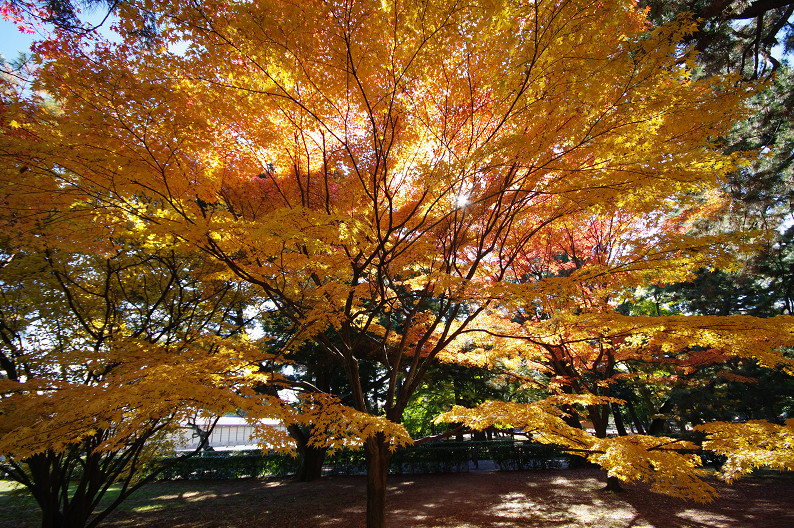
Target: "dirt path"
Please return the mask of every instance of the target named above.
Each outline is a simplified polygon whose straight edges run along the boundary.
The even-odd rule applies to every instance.
[[[641,485],[627,485],[625,493],[604,493],[602,475],[597,469],[560,470],[421,475],[390,478],[387,521],[390,527],[444,528],[583,527],[616,528],[794,528],[794,474],[744,480],[732,486],[719,485],[721,497],[712,504],[702,505],[653,494]],[[117,512],[106,525],[115,528],[316,528],[363,528],[365,483],[362,477],[328,477],[316,482],[302,483],[280,480],[264,480],[166,482],[153,485],[142,499],[132,498],[127,511]]]

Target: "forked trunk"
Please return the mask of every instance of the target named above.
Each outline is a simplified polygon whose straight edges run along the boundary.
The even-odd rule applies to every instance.
[[[41,528],[60,528],[68,526],[62,514],[57,507],[53,507],[49,508],[42,508],[42,517]]]
[[[41,528],[84,528],[89,520],[82,510],[77,510],[73,509],[66,513],[60,510],[55,504],[45,509],[42,507],[42,517]]]
[[[379,433],[365,442],[365,449],[367,464],[367,507],[366,524],[367,528],[385,528],[385,521],[386,481],[389,461],[391,457],[389,446],[383,435]]]

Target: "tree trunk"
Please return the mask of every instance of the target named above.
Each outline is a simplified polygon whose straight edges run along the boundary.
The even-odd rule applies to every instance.
[[[41,509],[41,528],[71,528],[72,525],[81,528],[85,523],[78,525],[70,522],[61,506],[61,493],[64,488],[61,483],[68,478],[62,470],[62,466],[58,464],[56,455],[51,451],[34,455],[25,461],[30,472],[31,479],[33,484],[29,489]]]
[[[79,505],[72,504],[67,512],[62,511],[54,502],[46,508],[42,508],[42,517],[41,528],[84,528],[88,522],[88,515],[85,514],[85,507],[79,507]]]
[[[592,408],[588,408],[590,416],[594,423],[595,435],[598,438],[607,438],[607,423],[610,409],[609,405],[603,405],[601,406],[593,406]],[[623,491],[619,479],[615,477],[607,476],[605,491],[618,492]]]
[[[643,424],[637,415],[636,410],[631,400],[627,400],[627,410],[629,411],[629,415],[634,428],[637,434],[645,434],[646,430]]]
[[[616,403],[612,403],[611,406],[613,416],[616,428],[619,436],[627,436],[627,431],[623,420],[620,406]]]
[[[391,457],[389,446],[381,432],[365,441],[365,449],[367,464],[367,505],[366,528],[385,528],[385,523],[386,480],[388,471],[388,464]]]
[[[609,408],[607,404],[588,406],[587,405],[588,417],[593,426],[595,435],[598,438],[605,438],[607,435]]]
[[[624,491],[620,483],[620,480],[616,477],[607,476],[607,485],[603,490],[613,492],[620,492]]]
[[[572,405],[563,405],[562,410],[566,413],[563,417],[564,422],[571,427],[578,429],[582,428],[581,422],[575,409]]]
[[[298,456],[300,457],[298,470],[296,473],[295,479],[302,482],[307,482],[319,479],[322,475],[322,471],[327,449],[323,448],[318,448],[310,446],[305,446]]]
[[[452,378],[455,404],[463,406],[468,407],[461,397],[460,390],[460,382],[457,376],[453,376]],[[464,441],[463,429],[455,435],[456,441],[460,442]],[[462,425],[462,423],[453,423],[451,427],[456,428]]]
[[[56,506],[51,507],[42,508],[42,519],[41,528],[61,528],[66,526],[65,521],[62,514]]]
[[[319,479],[322,475],[322,469],[327,450],[328,449],[315,447],[309,444],[310,437],[312,432],[311,427],[305,430],[297,425],[292,425],[287,428],[290,435],[295,439],[299,458],[299,466],[295,476],[297,481],[307,482]]]
[[[464,440],[463,430],[461,430],[461,431],[455,434],[455,440],[459,442],[465,441]],[[453,429],[461,426],[463,424],[461,423],[453,423],[452,425]]]
[[[664,431],[665,425],[668,419],[664,417],[658,417],[653,419],[648,429],[648,434],[654,436],[661,435]],[[663,415],[669,413],[673,409],[674,405],[672,401],[668,399],[664,403],[657,411],[657,415]]]

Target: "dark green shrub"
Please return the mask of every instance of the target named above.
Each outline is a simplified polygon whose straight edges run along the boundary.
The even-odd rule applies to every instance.
[[[490,457],[501,470],[553,469],[569,467],[570,457],[555,447],[526,441],[524,442],[502,442],[489,445]]]
[[[162,480],[183,479],[197,480],[202,479],[227,479],[268,476],[284,476],[295,472],[297,468],[297,460],[288,455],[278,454],[266,454],[257,451],[253,453],[243,454],[232,452],[212,452],[189,458],[181,459],[173,466],[162,472],[158,478]],[[164,459],[163,462],[168,463],[174,459]]]
[[[364,450],[362,449],[342,449],[334,452],[333,454],[327,455],[324,466],[328,475],[357,475],[366,474],[367,465]]]
[[[390,463],[389,472],[395,474],[437,473],[448,472],[464,472],[469,470],[469,462],[472,458],[472,450],[477,448],[464,442],[443,442],[439,443],[425,444],[398,449],[393,456]]]
[[[469,471],[470,461],[493,460],[501,470],[559,468],[569,466],[569,457],[553,447],[527,442],[499,441],[481,442],[467,441],[463,442],[445,441],[400,448],[393,454],[389,468],[389,474],[405,474],[459,472]],[[265,454],[257,450],[242,451],[214,451],[204,452],[197,456],[180,460],[160,475],[159,479],[227,479],[268,476],[283,476],[294,474],[298,468],[298,460],[288,455],[271,453]],[[366,475],[366,459],[363,449],[342,449],[328,455],[325,461],[325,475]],[[161,462],[168,462],[174,459],[165,459]]]

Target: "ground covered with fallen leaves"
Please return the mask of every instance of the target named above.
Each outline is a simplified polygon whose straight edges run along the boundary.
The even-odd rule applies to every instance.
[[[643,485],[629,484],[621,494],[603,491],[603,474],[598,469],[561,470],[459,473],[403,476],[389,478],[387,524],[392,527],[452,528],[573,527],[624,528],[794,528],[794,474],[769,474],[751,477],[730,486],[717,483],[721,497],[706,506],[652,493]],[[105,526],[115,528],[347,528],[364,527],[365,497],[365,477],[342,477],[336,476],[309,483],[301,483],[283,479],[245,479],[226,481],[179,481],[155,483],[142,490],[107,520]],[[18,505],[13,509],[6,499],[0,506],[0,527],[36,526],[33,511]]]

